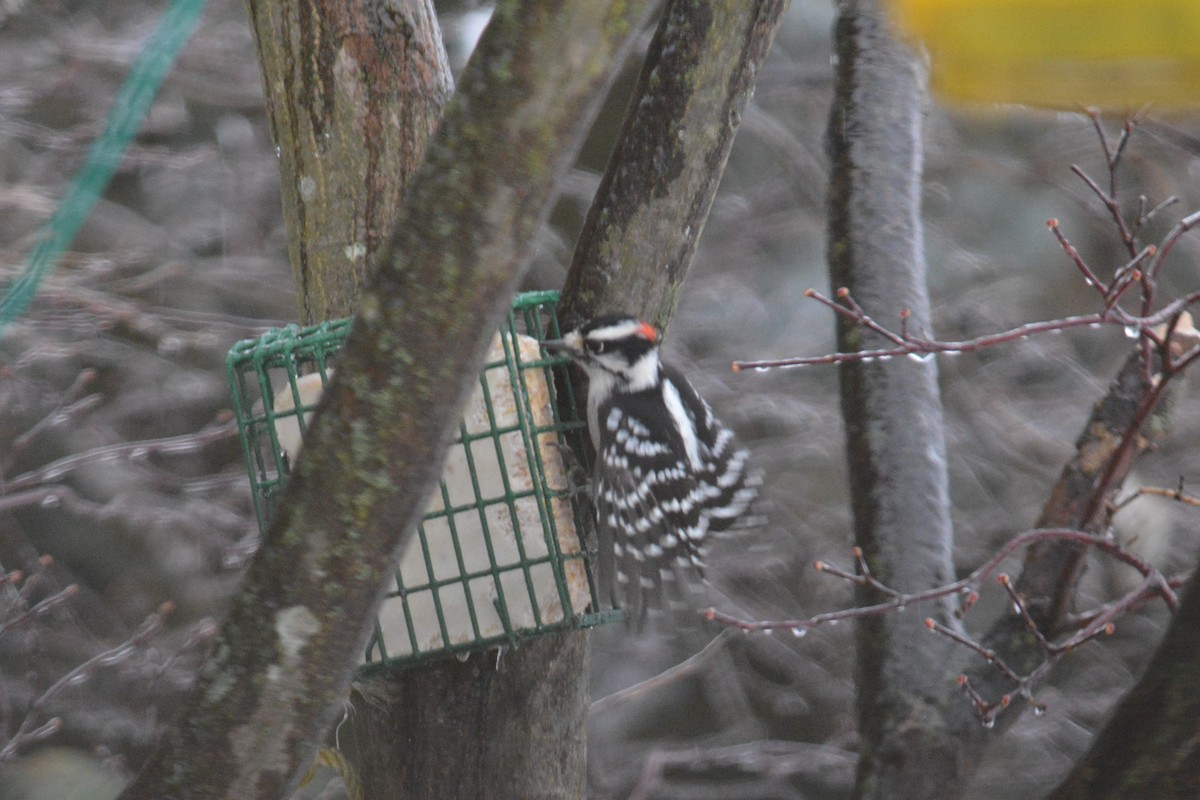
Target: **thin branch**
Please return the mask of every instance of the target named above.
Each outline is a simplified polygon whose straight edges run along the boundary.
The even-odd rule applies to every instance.
[[[1179,484],[1176,488],[1170,489],[1159,487],[1146,486],[1140,487],[1125,497],[1113,503],[1110,509],[1110,516],[1123,509],[1131,503],[1141,497],[1148,496],[1162,497],[1194,507],[1200,507],[1200,497],[1185,494],[1182,477]]]
[[[1162,211],[1178,202],[1180,198],[1172,194],[1145,213],[1139,210],[1138,226],[1142,227],[1152,221],[1155,216]],[[1144,197],[1140,198],[1145,201]],[[1145,204],[1143,201],[1143,208]]]
[[[1163,239],[1146,271],[1150,276],[1157,277],[1162,268],[1163,262],[1182,237],[1198,225],[1200,225],[1200,211],[1195,211],[1177,222]]]
[[[858,586],[870,587],[888,596],[889,600],[874,604],[824,613],[801,619],[762,621],[745,619],[710,608],[704,613],[706,618],[749,632],[772,630],[801,631],[827,624],[901,610],[912,604],[954,595],[962,595],[969,599],[971,592],[976,591],[994,574],[1003,561],[1022,548],[1035,542],[1064,541],[1093,546],[1129,564],[1147,577],[1157,572],[1141,559],[1125,550],[1111,536],[1094,534],[1067,528],[1044,528],[1025,531],[1010,539],[969,575],[941,586],[913,593],[904,593],[878,583],[874,578],[847,571],[823,561],[814,562],[814,569],[839,577]]]
[[[1137,246],[1137,234],[1145,222],[1175,201],[1169,197],[1147,212],[1145,198],[1140,198],[1135,226],[1131,229],[1120,210],[1117,170],[1132,134],[1140,120],[1136,116],[1127,120],[1115,145],[1109,139],[1097,111],[1087,111],[1105,156],[1110,182],[1107,190],[1076,164],[1070,168],[1105,205],[1129,255],[1129,260],[1114,272],[1111,281],[1103,282],[1061,231],[1057,219],[1050,219],[1046,224],[1089,287],[1096,291],[1103,306],[1097,313],[1032,323],[963,341],[942,341],[909,334],[907,312],[900,312],[899,334],[867,313],[844,286],[837,289],[833,300],[810,288],[805,294],[853,323],[867,329],[893,345],[852,352],[836,352],[820,356],[732,362],[733,371],[879,361],[906,355],[923,360],[939,353],[963,353],[1008,343],[1030,335],[1061,331],[1082,326],[1119,325],[1138,336],[1143,357],[1142,366],[1147,384],[1154,382],[1150,373],[1153,347],[1162,343],[1150,332],[1200,300],[1200,292],[1189,293],[1154,311],[1157,281],[1167,256],[1183,236],[1200,224],[1200,210],[1182,218],[1157,245]],[[1140,310],[1136,315],[1120,307],[1119,302],[1134,285],[1140,286]],[[1200,352],[1187,359],[1187,365],[1200,356]]]
[[[1001,585],[1008,595],[1013,607],[1022,618],[1027,630],[1034,636],[1038,643],[1047,652],[1052,646],[1043,634],[1030,613],[1027,605],[1022,597],[1015,589],[1009,576],[1003,573],[997,577],[997,583]]]
[[[596,715],[652,690],[668,685],[696,671],[718,653],[732,637],[734,632],[731,627],[721,632],[699,651],[683,661],[654,676],[592,702],[589,707],[589,715]]]
[[[849,352],[837,352],[820,356],[751,361],[736,361],[731,365],[734,372],[751,369],[758,370],[853,362],[871,362],[906,356],[917,357],[941,353],[966,353],[1013,342],[1032,335],[1075,328],[1113,324],[1112,316],[1121,310],[1114,308],[1112,313],[1102,312],[1028,324],[996,333],[959,341],[940,341],[909,336],[903,339],[897,334],[880,334],[899,344],[895,347]],[[832,307],[837,304],[810,288],[804,295]],[[878,324],[868,316],[855,320],[872,330],[877,330]],[[1121,313],[1122,325],[1137,324],[1137,320]],[[853,314],[847,308],[839,307],[842,315]]]
[[[808,618],[776,621],[745,620],[710,608],[704,613],[707,618],[746,632],[766,632],[785,629],[800,637],[811,627],[901,611],[911,604],[948,596],[963,597],[956,615],[961,618],[979,599],[978,590],[1016,550],[1036,542],[1063,541],[1092,546],[1138,571],[1144,577],[1138,587],[1120,598],[1075,619],[1075,632],[1060,641],[1050,641],[1041,630],[1006,574],[996,574],[996,581],[1004,588],[1012,604],[1043,653],[1043,660],[1026,675],[1021,675],[996,652],[963,633],[929,618],[925,622],[926,628],[973,651],[1012,681],[1017,692],[1039,708],[1045,708],[1032,700],[1032,691],[1045,677],[1055,662],[1090,640],[1113,633],[1115,620],[1150,599],[1159,598],[1173,611],[1178,607],[1178,599],[1175,590],[1185,579],[1169,579],[1138,555],[1130,552],[1109,535],[1089,534],[1077,529],[1033,529],[1015,536],[968,576],[942,586],[916,593],[903,593],[881,583],[867,571],[860,548],[851,550],[859,567],[853,572],[819,561],[814,563],[814,568],[859,586],[873,589],[889,598],[883,602],[816,615]],[[995,716],[1011,703],[1012,691],[993,701],[988,701],[971,688],[965,675],[958,680],[986,723],[994,722]]]
[[[1131,230],[1127,224],[1121,211],[1118,196],[1118,168],[1126,147],[1133,132],[1140,120],[1137,115],[1126,119],[1115,147],[1111,145],[1098,111],[1090,108],[1087,112],[1098,138],[1106,160],[1106,165],[1109,176],[1109,187],[1107,193],[1102,189],[1076,165],[1072,165],[1072,171],[1082,179],[1104,204],[1109,212],[1127,250],[1132,258],[1138,248],[1136,238],[1136,230]]]
[[[59,459],[37,469],[15,477],[4,484],[3,489],[5,494],[56,480],[80,467],[94,463],[126,459],[131,460],[142,459],[152,454],[167,455],[179,455],[195,452],[215,443],[237,436],[236,421],[224,414],[216,423],[198,432],[171,437],[123,443],[96,448]]]
[[[1088,286],[1098,291],[1102,297],[1106,297],[1109,290],[1103,282],[1097,277],[1062,231],[1057,218],[1052,218],[1047,221],[1047,227],[1056,238],[1064,251],[1083,275]],[[1084,180],[1097,189],[1091,179],[1083,175]]]
[[[999,332],[959,341],[945,341],[897,334],[888,330],[868,315],[859,313],[826,297],[816,290],[808,289],[804,294],[897,344],[893,347],[849,352],[837,352],[819,356],[750,361],[735,361],[730,365],[734,372],[857,362],[866,363],[905,356],[917,358],[942,353],[968,353],[1016,341],[1029,336],[1084,327],[1119,326],[1126,330],[1143,332],[1168,322],[1174,316],[1200,301],[1200,290],[1181,296],[1157,311],[1143,315],[1135,315],[1115,305],[1094,313],[1030,323]],[[837,296],[845,298],[849,295],[840,288]],[[1200,212],[1196,213],[1196,222],[1200,222]]]
[[[96,394],[77,399],[84,389],[94,381],[97,374],[95,369],[89,368],[81,371],[70,386],[64,391],[55,408],[13,440],[8,452],[0,464],[0,474],[5,474],[11,470],[12,466],[36,438],[49,429],[63,425],[87,413],[101,403],[103,399],[101,395]]]
[[[16,756],[20,750],[51,735],[61,728],[62,721],[55,717],[40,725],[36,722],[42,710],[68,689],[86,683],[101,669],[118,665],[145,651],[149,642],[161,632],[164,627],[166,618],[173,610],[173,604],[164,603],[157,612],[148,616],[134,633],[125,641],[90,658],[65,674],[44,691],[30,706],[23,721],[16,732],[0,750],[0,764],[10,760]],[[23,621],[28,621],[37,609],[52,600],[56,606],[78,590],[75,586],[69,586],[61,592],[43,601],[18,617]],[[11,625],[0,627],[0,636],[10,629]]]
[[[1140,586],[1118,599],[1088,614],[1077,633],[1057,644],[1044,640],[1028,613],[1024,615],[1043,650],[1045,658],[1027,675],[1020,676],[994,652],[964,635],[927,620],[927,627],[936,633],[948,637],[978,654],[1004,674],[1014,684],[1014,688],[994,700],[987,700],[972,687],[966,675],[960,675],[958,682],[974,705],[984,725],[990,727],[1001,712],[1010,706],[1013,696],[1018,694],[1028,700],[1037,714],[1043,712],[1047,706],[1034,700],[1032,693],[1034,688],[1041,683],[1058,660],[1095,638],[1111,635],[1115,630],[1115,620],[1133,609],[1150,597],[1162,596],[1164,584],[1170,584],[1157,573],[1146,577]],[[1010,590],[1010,595],[1020,608],[1024,603]]]
[[[947,637],[966,648],[973,651],[992,664],[1017,684],[1022,680],[1021,676],[1013,669],[993,650],[984,646],[961,632],[940,624],[932,618],[926,618],[925,624],[928,629],[934,632]]]
[[[14,629],[27,625],[65,603],[78,594],[80,590],[78,585],[71,584],[47,597],[30,607],[21,609],[0,623],[0,638]],[[28,580],[26,586],[31,585]]]
[[[735,745],[706,748],[690,748],[674,751],[652,750],[647,754],[639,780],[627,796],[627,800],[645,800],[665,796],[667,774],[675,770],[691,776],[710,770],[717,771],[725,778],[741,775],[768,781],[772,797],[799,799],[805,795],[800,789],[794,788],[797,778],[813,778],[824,788],[835,782],[849,785],[854,771],[854,753],[831,746],[779,740],[760,740]],[[747,794],[738,784],[730,787],[726,796]],[[749,792],[756,797],[765,795]]]
[[[1131,257],[1135,254],[1137,247],[1134,235],[1129,229],[1121,212],[1120,206],[1115,194],[1115,170],[1110,175],[1111,191],[1107,192],[1078,165],[1072,164],[1071,171],[1085,183],[1101,201],[1105,206],[1117,227],[1123,243]]]

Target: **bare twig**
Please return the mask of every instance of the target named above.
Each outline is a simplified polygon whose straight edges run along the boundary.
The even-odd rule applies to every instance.
[[[1062,232],[1057,219],[1052,218],[1046,222],[1048,228],[1056,238],[1064,251],[1083,275],[1088,286],[1097,290],[1102,297],[1107,295],[1108,288],[1093,272],[1076,249],[1068,240]],[[1090,181],[1085,175],[1085,180]]]
[[[0,637],[19,627],[27,625],[65,603],[79,593],[79,586],[72,584],[54,593],[35,604],[26,608],[20,608],[0,623]]]
[[[1138,249],[1136,238],[1138,228],[1130,229],[1121,210],[1118,195],[1118,168],[1126,147],[1134,130],[1140,121],[1140,114],[1126,119],[1115,147],[1111,143],[1103,126],[1100,113],[1094,109],[1089,109],[1087,113],[1091,121],[1106,159],[1106,167],[1109,175],[1108,190],[1104,190],[1077,165],[1072,165],[1071,170],[1081,178],[1103,203],[1111,216],[1126,249],[1132,258]]]
[[[1010,705],[1015,694],[1028,700],[1037,714],[1045,711],[1045,705],[1037,702],[1032,695],[1033,690],[1047,675],[1056,662],[1090,640],[1115,632],[1115,620],[1151,597],[1163,596],[1164,584],[1171,583],[1152,570],[1139,587],[1081,619],[1078,631],[1061,643],[1051,643],[1044,638],[1028,613],[1022,615],[1042,648],[1045,658],[1027,675],[1019,675],[994,652],[964,635],[927,619],[926,625],[934,632],[947,637],[980,655],[1014,683],[1013,689],[990,701],[980,695],[971,685],[966,675],[960,675],[957,681],[974,705],[984,725],[990,727],[1001,712]],[[1024,606],[1023,600],[1010,590],[1010,596],[1019,609]],[[1174,592],[1168,587],[1171,597]]]
[[[602,713],[626,701],[634,698],[654,689],[667,685],[697,671],[704,664],[712,658],[729,640],[733,634],[733,629],[725,629],[699,651],[678,664],[650,678],[601,698],[591,703],[589,707],[589,715]]]
[[[77,399],[85,388],[93,382],[97,374],[95,369],[88,368],[81,371],[71,385],[65,390],[56,407],[28,429],[14,439],[6,455],[0,465],[0,474],[7,474],[20,456],[36,438],[49,429],[60,426],[85,414],[97,406],[104,399],[99,395],[92,395]]]
[[[214,443],[237,436],[237,424],[232,418],[224,415],[213,424],[198,432],[178,436],[124,443],[96,448],[59,459],[29,472],[14,477],[3,485],[5,495],[11,493],[59,479],[70,472],[83,466],[94,463],[126,459],[139,460],[152,454],[175,455],[195,452]]]
[[[804,630],[831,623],[901,610],[911,604],[961,594],[971,603],[971,593],[978,590],[996,571],[1002,562],[1018,550],[1035,542],[1064,541],[1093,546],[1132,566],[1146,577],[1158,574],[1156,570],[1134,554],[1128,552],[1112,536],[1087,533],[1076,529],[1045,528],[1029,530],[1014,536],[972,573],[951,583],[914,593],[903,593],[881,584],[872,577],[846,571],[822,561],[813,562],[815,569],[849,581],[856,585],[873,588],[889,597],[886,601],[870,605],[819,614],[807,618],[770,621],[748,620],[710,608],[705,613],[706,618],[750,632],[773,630]]]
[[[805,294],[841,316],[881,337],[891,345],[853,352],[839,352],[818,356],[732,362],[734,371],[878,361],[906,355],[923,360],[939,353],[967,353],[1015,341],[1028,336],[1083,327],[1120,326],[1141,340],[1144,376],[1150,384],[1153,347],[1161,344],[1151,332],[1200,300],[1200,291],[1177,298],[1155,311],[1157,282],[1165,260],[1183,236],[1200,224],[1200,210],[1182,218],[1157,245],[1138,246],[1137,235],[1145,222],[1175,201],[1169,197],[1147,212],[1145,198],[1140,198],[1134,226],[1128,224],[1119,204],[1117,171],[1128,141],[1139,121],[1137,117],[1127,120],[1116,143],[1110,141],[1097,112],[1088,112],[1105,156],[1109,177],[1107,190],[1076,164],[1070,168],[1106,206],[1130,259],[1114,272],[1112,279],[1106,282],[1090,267],[1061,230],[1058,221],[1051,218],[1046,224],[1089,287],[1096,291],[1102,307],[1096,313],[1031,323],[964,341],[942,341],[909,333],[907,311],[901,310],[898,333],[869,315],[844,286],[837,289],[832,299],[810,288]],[[1134,285],[1141,287],[1138,313],[1123,309],[1119,303]],[[1186,361],[1187,365],[1200,357],[1200,352]]]
[[[832,364],[881,361],[904,356],[914,357],[929,356],[939,353],[967,353],[998,345],[1010,343],[1031,335],[1053,331],[1103,325],[1110,321],[1103,312],[1024,325],[997,333],[960,341],[940,341],[909,336],[903,339],[894,333],[885,337],[898,343],[894,347],[848,352],[838,352],[820,356],[751,361],[736,361],[731,365],[734,371],[752,370]],[[832,306],[833,302],[814,290],[805,291],[806,296]],[[857,321],[874,330],[878,323],[869,316]]]
[[[1126,330],[1143,332],[1168,322],[1174,316],[1200,301],[1200,291],[1181,296],[1158,311],[1144,315],[1131,314],[1116,304],[1094,313],[1030,323],[1003,331],[966,340],[945,341],[898,334],[887,329],[871,317],[839,304],[810,288],[804,295],[818,301],[893,342],[897,346],[850,352],[838,352],[819,356],[750,361],[736,361],[731,364],[733,371],[754,370],[887,360],[898,357],[926,357],[940,353],[967,353],[1014,342],[1033,335],[1084,327],[1119,326]],[[1118,287],[1114,290],[1122,294],[1127,287]],[[843,298],[847,297],[844,289],[837,294]],[[1200,223],[1200,211],[1195,215]]]
[[[708,770],[719,770],[723,776],[740,775],[750,779],[759,778],[767,782],[772,789],[771,797],[798,798],[805,796],[794,784],[797,777],[819,775],[822,786],[829,784],[831,775],[841,775],[840,783],[849,785],[854,771],[854,754],[836,747],[781,740],[762,740],[733,745],[672,751],[654,750],[647,754],[639,780],[627,796],[628,800],[645,800],[661,796],[669,772],[684,771],[692,775]],[[730,795],[744,796],[737,788],[729,788]]]
[[[874,590],[889,599],[879,603],[816,615],[808,618],[776,621],[745,620],[710,608],[706,613],[707,618],[747,632],[765,632],[784,629],[801,636],[808,629],[819,625],[901,611],[911,604],[954,595],[963,597],[957,616],[961,617],[979,598],[978,588],[994,574],[1044,654],[1042,662],[1026,675],[1021,675],[996,652],[961,632],[930,619],[926,619],[926,628],[973,651],[1011,680],[1018,692],[1032,702],[1032,689],[1043,680],[1057,660],[1094,638],[1113,633],[1115,620],[1150,599],[1161,598],[1172,611],[1179,605],[1175,590],[1185,579],[1169,579],[1139,556],[1128,551],[1109,535],[1098,535],[1072,529],[1035,529],[1015,536],[971,574],[957,581],[917,593],[903,593],[881,583],[868,572],[860,548],[853,549],[858,571],[853,572],[819,561],[813,565],[817,570]],[[1144,577],[1139,586],[1118,599],[1075,619],[1075,632],[1060,641],[1050,641],[1038,626],[1006,574],[996,572],[1002,562],[1020,548],[1034,542],[1063,541],[1092,546],[1138,571]],[[1011,704],[1011,692],[995,701],[987,701],[976,693],[963,675],[959,682],[976,705],[984,722],[994,721],[995,715]]]
[[[1198,225],[1200,225],[1200,211],[1196,211],[1178,221],[1163,239],[1158,248],[1146,271],[1150,276],[1157,277],[1162,269],[1163,262],[1182,237]]]
[[[101,669],[117,665],[128,660],[138,653],[144,652],[149,642],[162,631],[166,618],[173,610],[171,603],[166,603],[155,613],[150,615],[128,639],[112,648],[101,652],[72,669],[47,688],[30,706],[23,721],[13,736],[0,749],[0,763],[10,760],[22,749],[51,735],[61,728],[62,720],[55,717],[43,723],[38,723],[42,710],[69,688],[86,683]],[[12,626],[0,627],[1,635]],[[48,601],[44,601],[28,611],[33,611]],[[52,597],[60,598],[67,590]]]
[[[925,625],[929,630],[944,636],[973,651],[995,666],[1012,680],[1019,683],[1023,678],[1013,669],[993,650],[982,645],[964,634],[946,626],[942,625],[931,618],[926,618]]]
[[[1183,479],[1181,477],[1179,485],[1175,488],[1170,489],[1159,487],[1146,486],[1140,487],[1125,497],[1113,503],[1109,510],[1111,515],[1121,510],[1137,499],[1144,496],[1152,496],[1165,498],[1194,507],[1200,507],[1200,497],[1187,494],[1184,491]]]

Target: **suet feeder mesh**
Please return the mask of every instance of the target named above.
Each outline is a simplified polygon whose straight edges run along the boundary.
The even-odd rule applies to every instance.
[[[619,612],[600,603],[593,555],[581,540],[583,515],[570,484],[564,453],[586,433],[586,424],[575,416],[565,357],[544,355],[538,342],[561,335],[556,315],[557,292],[520,294],[492,345],[477,388],[466,407],[440,479],[424,517],[396,567],[394,583],[383,602],[365,662],[410,663],[507,644],[538,633],[595,625],[621,617]],[[350,329],[350,319],[303,328],[292,325],[234,345],[227,359],[227,371],[252,488],[258,524],[264,533],[322,391],[335,371],[337,353]]]

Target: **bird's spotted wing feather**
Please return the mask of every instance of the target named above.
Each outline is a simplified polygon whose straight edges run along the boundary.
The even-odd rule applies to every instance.
[[[740,526],[748,520],[748,513],[756,500],[761,480],[759,473],[749,470],[748,451],[739,447],[731,431],[716,419],[707,403],[697,397],[700,407],[697,424],[701,444],[700,449],[702,466],[698,483],[704,486],[703,512],[708,520],[707,532],[717,532]]]
[[[746,452],[737,449],[731,434],[715,418],[708,407],[682,379],[674,376],[673,385],[664,385],[676,395],[667,402],[647,402],[640,407],[644,415],[663,414],[666,419],[640,418],[615,406],[605,409],[600,417],[601,428],[595,480],[597,517],[602,553],[612,552],[611,568],[601,559],[603,585],[611,586],[614,574],[619,596],[630,618],[639,619],[648,611],[687,592],[686,572],[703,573],[705,540],[710,531],[727,529],[736,523],[754,499],[756,491],[746,477]]]
[[[703,535],[742,526],[748,520],[748,514],[757,497],[762,476],[749,468],[747,451],[739,446],[732,432],[715,417],[711,408],[680,373],[664,365],[664,385],[677,387],[683,412],[678,423],[681,428],[693,430],[695,438],[695,461],[691,464],[694,483],[693,492],[706,523],[703,527]]]

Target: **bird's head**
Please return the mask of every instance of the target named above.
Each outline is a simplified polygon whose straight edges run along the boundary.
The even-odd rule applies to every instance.
[[[562,352],[572,358],[586,370],[591,380],[615,381],[635,387],[652,382],[658,370],[659,333],[652,325],[626,314],[608,314],[596,318],[567,333],[560,339],[542,342],[547,350]]]

